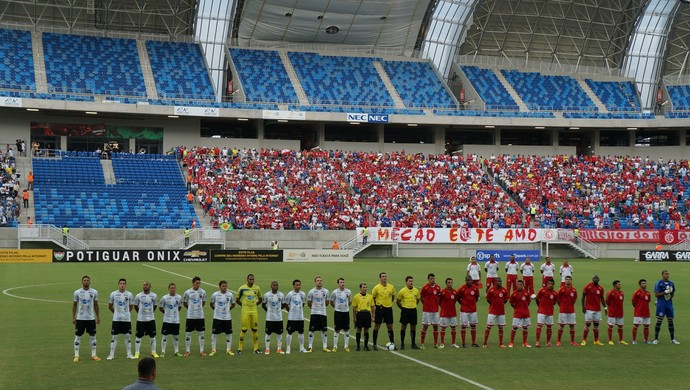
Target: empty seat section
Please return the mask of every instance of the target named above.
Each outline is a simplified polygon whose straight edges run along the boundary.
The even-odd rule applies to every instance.
[[[502,73],[530,110],[587,111],[598,111],[595,105],[579,84],[573,77],[556,75],[544,75],[538,72],[523,72],[515,70],[501,70]]]
[[[364,57],[329,56],[316,53],[294,52],[288,52],[289,57],[310,103],[315,104],[357,105],[370,106],[395,106],[392,99],[372,62],[382,60],[378,58]]]
[[[177,99],[181,98],[207,100],[215,100],[215,95],[200,46],[195,43],[163,42],[156,41],[147,41],[146,46],[156,87],[160,98]]]
[[[403,102],[406,107],[421,107],[454,108],[456,104],[454,100],[442,82],[438,77],[430,62],[394,61],[383,61],[382,64],[391,82],[400,96]]]
[[[36,91],[31,39],[31,33],[27,31],[11,30],[0,29],[0,88],[30,91]]]
[[[286,70],[278,52],[271,50],[255,50],[235,48],[231,48],[230,53],[239,79],[248,102],[281,102],[296,103],[298,99]]]
[[[493,70],[485,68],[480,68],[476,66],[461,66],[461,69],[480,97],[484,102],[487,110],[517,110],[520,108],[493,71]]]
[[[627,81],[595,81],[591,79],[586,79],[585,81],[599,99],[606,107],[610,111],[614,112],[623,111],[640,111],[640,105],[636,90],[633,82]]]
[[[133,39],[124,39],[43,33],[43,45],[47,80],[55,92],[116,95],[129,96],[146,96],[146,91],[136,44]]]
[[[668,93],[672,103],[674,110],[679,110],[683,111],[690,110],[690,85],[669,85],[667,87]]]

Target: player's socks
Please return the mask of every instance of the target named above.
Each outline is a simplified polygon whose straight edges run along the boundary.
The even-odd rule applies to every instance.
[[[674,331],[674,322],[673,318],[668,318],[668,329],[670,334],[671,340],[675,340]]]
[[[486,345],[489,337],[491,328],[489,327],[488,327],[485,329],[484,340],[483,344]]]
[[[327,349],[327,333],[326,331],[322,331],[321,334],[322,345],[323,349]],[[337,345],[336,346],[337,348]]]
[[[369,334],[368,332],[364,334],[364,346],[367,347],[368,347],[369,339]]]
[[[439,332],[436,327],[436,329],[433,330],[434,344],[434,345],[438,345],[438,340]],[[423,342],[422,343],[423,345]]]
[[[395,343],[394,338],[394,332],[391,330],[392,331],[388,331],[388,333],[389,341],[394,344]]]
[[[416,345],[415,338],[416,340],[416,331],[412,331],[412,329],[410,333],[411,335],[411,345],[414,346]]]
[[[135,340],[135,355],[139,355],[140,354],[141,342],[141,338],[137,337]]]
[[[356,346],[358,350],[360,348],[361,336],[361,332],[356,332],[355,336],[356,342]]]
[[[456,340],[457,332],[455,328],[451,328],[451,334],[452,344],[454,345],[456,344]],[[443,337],[441,342],[443,343]],[[464,342],[463,343],[464,345]]]
[[[536,342],[539,343],[540,341],[542,329],[543,324],[538,323],[536,329]]]
[[[179,352],[179,336],[177,335],[173,335],[173,342],[174,352],[177,353]],[[189,349],[189,347],[186,348]]]
[[[335,332],[334,330],[333,339],[333,347],[336,348],[337,348],[339,339],[339,333],[341,332]],[[345,346],[347,346],[347,342],[345,342]]]
[[[405,343],[405,332],[404,330],[400,330],[400,340],[401,338],[400,345],[402,347],[404,347]]]
[[[612,341],[613,325],[608,325],[607,334],[608,332],[608,337],[609,341]]]
[[[157,348],[157,341],[155,337],[151,337],[150,342],[151,352],[152,354],[156,354]]]
[[[198,332],[198,340],[200,348],[200,353],[203,353],[204,351],[204,344],[205,336],[203,332]]]
[[[466,328],[462,327],[461,330],[461,336],[462,344],[465,345],[466,343]]]
[[[440,332],[440,343],[443,344],[445,343],[445,328],[442,328]],[[423,345],[423,340],[422,343]]]
[[[237,349],[238,351],[242,351],[243,346],[246,332],[245,330],[241,330],[239,340],[239,344]]]
[[[593,327],[593,333],[595,341],[599,341],[599,329],[598,324],[595,324]]]
[[[623,326],[618,325],[620,326],[618,326],[618,331],[619,341],[622,341],[623,339]]]
[[[425,340],[428,326],[427,325],[423,325],[421,332],[421,336],[420,343],[423,344],[425,343]]]
[[[118,337],[117,335],[113,335],[111,338],[111,340],[110,351],[109,356],[114,356],[114,355],[118,341]]]
[[[91,355],[92,357],[96,356],[97,343],[97,339],[95,335],[94,336],[90,336],[91,350]]]
[[[561,341],[564,330],[564,328],[563,326],[559,326],[558,333],[557,338],[558,336],[557,341],[559,342]],[[537,341],[539,341],[539,338],[537,338]]]
[[[501,327],[499,327],[499,332],[498,330],[499,336],[499,344],[502,345],[503,345],[504,333],[504,329]]]
[[[349,331],[345,331],[344,336],[344,348],[348,348],[349,344]]]
[[[211,338],[211,351],[216,350],[217,339],[217,335],[212,333]]]
[[[161,352],[164,354],[167,346],[167,340],[168,336],[164,335],[163,335],[161,339]]]
[[[632,341],[635,342],[636,342],[638,326],[637,325],[633,325],[632,332]]]
[[[644,340],[647,341],[649,340],[649,325],[644,325],[643,333],[644,337]]]
[[[476,332],[476,327],[471,327],[471,332],[472,344],[476,344],[476,336],[477,330]]]
[[[373,331],[373,344],[375,345],[377,344],[378,334],[378,330],[376,329],[374,330]]]
[[[290,349],[292,338],[292,334],[287,334],[286,337],[286,350],[289,351]]]
[[[514,344],[514,340],[516,335],[516,330],[514,327],[511,331],[510,342],[510,344]]]
[[[298,343],[299,341],[300,350],[304,349],[304,334],[298,334]]]
[[[523,328],[522,335],[523,341],[523,345],[525,345],[527,344],[528,330]]]
[[[265,340],[265,349],[268,350],[270,349],[270,345],[271,337],[269,334],[266,334],[265,337],[264,342]]]
[[[552,334],[552,326],[547,324],[546,335],[547,340],[547,344],[551,342]]]
[[[253,329],[252,332],[253,347],[254,351],[258,351],[259,346],[258,339],[258,329]]]
[[[586,325],[583,332],[583,340],[587,340],[590,328],[590,327]]]
[[[308,334],[308,349],[312,349],[313,345],[314,335],[314,333],[310,331]]]
[[[654,339],[657,340],[660,332],[662,321],[662,319],[657,318],[657,321],[655,325],[655,335]]]
[[[186,332],[185,337],[185,342],[186,352],[190,352],[191,344],[191,332]]]
[[[276,335],[277,343],[277,348],[280,349],[281,349],[282,345],[282,334],[278,334]]]
[[[125,346],[127,355],[130,356],[132,352],[132,345],[131,334],[129,333],[127,333],[124,338],[125,342]]]
[[[74,353],[75,357],[79,357],[79,353],[81,341],[82,336],[75,336],[74,347]]]
[[[575,329],[574,325],[570,325],[570,329],[571,343],[574,343],[575,341]]]

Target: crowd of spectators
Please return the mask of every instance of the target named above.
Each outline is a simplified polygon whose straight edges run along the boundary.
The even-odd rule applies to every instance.
[[[207,148],[195,147],[190,149],[176,148],[174,153],[181,157],[187,170],[190,201],[198,201],[217,227],[227,222],[240,229],[352,229],[360,226],[413,227],[512,227],[524,225],[522,209],[497,185],[483,172],[480,159],[474,156],[407,154],[403,152],[389,153],[326,151],[298,151],[288,150]]]
[[[16,162],[13,148],[8,144],[4,150],[0,149],[0,165],[1,163],[0,180],[1,184],[0,189],[0,227],[9,226],[15,226],[21,210],[19,200],[20,185],[19,180],[19,175],[16,170]]]
[[[675,229],[684,228],[690,218],[690,201],[685,190],[688,186],[688,160],[681,161],[622,156],[552,156],[548,157],[503,155],[490,157],[483,162],[496,180],[528,213],[530,218],[534,215],[533,225],[545,227],[617,229],[621,228],[652,229],[658,228]]]

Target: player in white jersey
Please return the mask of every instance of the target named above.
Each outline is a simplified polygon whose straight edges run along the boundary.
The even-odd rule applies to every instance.
[[[472,256],[467,268],[467,274],[472,278],[473,284],[479,288],[481,288],[481,267],[476,261],[476,257]]]
[[[201,283],[201,277],[195,276],[192,280],[192,287],[185,292],[183,296],[183,304],[187,310],[185,336],[185,341],[186,351],[183,356],[187,357],[190,356],[191,340],[192,332],[197,330],[200,349],[200,356],[206,356],[204,349],[204,342],[205,338],[204,333],[205,329],[204,314],[204,306],[206,302],[206,292],[200,287]]]
[[[520,270],[522,274],[524,283],[524,287],[530,294],[534,294],[534,284],[533,280],[535,268],[531,261],[529,257],[527,257],[522,265],[520,265]]]
[[[96,336],[96,327],[100,322],[100,316],[98,302],[98,292],[94,289],[90,288],[90,276],[82,276],[82,287],[74,292],[73,296],[72,317],[72,322],[75,327],[74,351],[75,355],[73,360],[76,364],[79,360],[79,351],[82,336],[85,332],[89,334],[91,346],[91,360],[98,361],[102,360],[96,354],[97,341]]]
[[[561,287],[565,287],[565,278],[569,276],[572,278],[573,272],[573,268],[570,264],[569,266],[568,260],[563,260],[563,264],[559,267],[559,272],[561,276]]]
[[[219,290],[213,293],[210,300],[210,305],[214,312],[211,341],[211,349],[210,356],[214,356],[216,353],[217,334],[226,333],[226,354],[231,356],[234,355],[231,348],[232,338],[232,320],[230,310],[235,307],[236,303],[234,295],[227,289],[227,283],[224,279],[219,282]]]
[[[351,290],[345,288],[345,281],[342,277],[337,280],[338,288],[332,291],[329,300],[334,309],[334,332],[333,336],[334,340],[332,352],[337,352],[338,341],[340,332],[343,331],[344,335],[344,351],[349,353],[349,342],[350,314],[349,309],[352,299],[352,295]]]
[[[167,344],[167,336],[172,335],[173,337],[174,356],[183,356],[179,351],[179,340],[180,318],[179,313],[182,307],[183,297],[176,293],[176,283],[169,283],[168,288],[168,293],[162,297],[159,303],[159,309],[164,315],[161,333],[162,335],[160,357],[164,357]]]
[[[505,267],[507,283],[506,281],[506,288],[508,291],[509,295],[517,289],[518,271],[520,267],[519,263],[517,263],[515,259],[515,255],[514,254],[510,256],[510,260],[506,263]]]
[[[156,335],[155,312],[158,302],[157,294],[150,291],[151,286],[150,282],[146,281],[143,284],[143,291],[136,295],[134,301],[134,307],[138,314],[137,318],[135,340],[135,359],[139,359],[142,338],[146,335],[150,336],[151,357],[158,358],[159,356],[156,352]]]
[[[110,294],[108,308],[113,313],[113,317],[111,331],[111,340],[110,353],[106,360],[113,360],[118,341],[118,335],[123,334],[126,345],[125,349],[128,359],[133,358],[131,344],[131,312],[134,300],[132,293],[126,290],[127,280],[121,277],[118,282],[118,290],[114,291]]]
[[[283,306],[288,312],[288,318],[286,330],[287,331],[286,344],[286,354],[290,354],[292,335],[296,330],[298,333],[298,337],[300,352],[304,352],[308,351],[304,347],[304,306],[307,301],[306,294],[301,289],[301,281],[297,279],[292,282],[293,290],[286,294]]]
[[[554,279],[555,269],[555,265],[550,261],[550,257],[547,256],[545,259],[545,263],[544,263],[540,266],[540,270],[542,274],[542,287],[546,287],[549,279]]]
[[[315,331],[321,331],[321,336],[323,351],[326,352],[331,352],[331,350],[327,348],[327,317],[326,308],[329,303],[329,291],[323,287],[323,279],[319,276],[315,276],[315,287],[310,290],[307,295],[307,303],[311,310],[309,331],[308,338],[308,348],[307,352],[312,352],[312,348]]]
[[[486,272],[486,291],[494,285],[494,280],[499,277],[498,272],[500,267],[499,263],[495,261],[495,255],[490,255],[489,261],[486,262],[484,268]]]
[[[282,315],[283,303],[285,299],[285,295],[279,291],[279,285],[277,281],[271,281],[271,290],[265,294],[264,293],[261,305],[266,312],[265,329],[265,350],[264,354],[269,354],[270,350],[271,334],[276,333],[277,351],[278,354],[284,354],[282,348],[283,320]]]

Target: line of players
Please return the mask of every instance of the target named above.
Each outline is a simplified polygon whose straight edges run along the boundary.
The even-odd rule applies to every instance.
[[[392,302],[400,308],[400,349],[405,349],[405,333],[409,324],[412,349],[423,349],[428,327],[433,327],[434,347],[444,348],[446,328],[451,327],[451,345],[456,349],[456,329],[459,323],[455,304],[460,303],[460,319],[462,347],[466,347],[466,330],[470,329],[472,346],[477,348],[476,331],[478,325],[476,304],[480,298],[479,286],[468,270],[464,285],[455,291],[452,278],[446,278],[444,290],[435,283],[435,275],[429,274],[427,283],[419,291],[414,285],[414,277],[406,276],[405,285],[396,295],[395,288],[387,282],[387,273],[378,274],[380,281],[369,294],[365,283],[359,284],[360,292],[353,296],[341,277],[337,282],[338,286],[330,295],[319,275],[315,279],[315,286],[306,295],[301,289],[301,280],[294,280],[289,294],[280,293],[277,281],[271,282],[271,291],[263,295],[250,273],[246,284],[238,289],[238,299],[228,290],[226,281],[220,281],[218,290],[211,295],[210,305],[214,312],[210,356],[216,355],[217,335],[226,334],[226,354],[232,355],[232,325],[230,311],[237,304],[242,305],[241,332],[237,353],[241,355],[246,331],[252,330],[254,353],[268,355],[272,334],[276,333],[277,353],[290,353],[293,333],[298,332],[300,352],[311,352],[316,331],[320,330],[323,352],[337,351],[339,335],[344,332],[344,350],[349,352],[350,305],[356,331],[356,347],[359,352],[364,332],[364,351],[369,350],[369,330],[374,322],[372,350],[377,350],[378,332],[384,322],[387,327],[389,340],[394,346]],[[535,294],[526,289],[524,280],[518,280],[512,295],[503,287],[501,277],[489,278],[486,296],[489,307],[483,345],[486,349],[492,326],[498,326],[499,346],[504,347],[505,304],[509,302],[514,309],[511,337],[508,347],[513,347],[517,330],[522,328],[524,347],[532,347],[527,342],[530,319],[529,305],[532,299],[538,303],[536,344],[539,348],[542,329],[546,326],[546,346],[551,346],[554,306],[559,305],[557,346],[560,346],[565,326],[569,325],[571,345],[586,345],[589,331],[593,328],[594,344],[600,345],[598,326],[602,319],[601,307],[608,311],[608,326],[609,344],[613,345],[613,326],[618,328],[619,343],[628,344],[623,339],[623,294],[620,281],[614,281],[612,290],[604,297],[604,289],[599,284],[599,277],[595,275],[583,290],[582,309],[586,317],[582,343],[575,343],[575,306],[577,291],[572,285],[572,276],[566,276],[561,288],[556,292],[552,278],[547,279],[544,286]],[[187,310],[184,356],[190,356],[191,332],[197,331],[201,356],[205,356],[204,347],[204,308],[207,293],[200,287],[201,279],[194,276],[191,287],[180,297],[173,282],[168,285],[168,293],[159,300],[148,281],[143,283],[143,290],[134,297],[126,288],[126,280],[120,278],[117,290],[110,294],[109,308],[113,314],[109,360],[114,359],[119,334],[124,334],[128,358],[139,358],[142,337],[150,336],[152,356],[157,358],[155,314],[156,307],[163,313],[161,356],[165,356],[168,336],[172,336],[175,356],[183,356],[179,351],[180,310],[184,306]],[[75,326],[74,361],[78,363],[81,338],[86,331],[91,337],[91,360],[100,360],[96,354],[96,326],[100,321],[97,290],[90,288],[90,278],[84,275],[81,288],[74,292],[73,319]],[[661,279],[655,285],[657,320],[653,344],[657,343],[662,320],[666,316],[673,345],[679,343],[674,336],[672,297],[675,293],[675,285],[669,279],[669,271],[663,270]],[[644,342],[649,343],[650,310],[651,295],[646,289],[646,281],[642,278],[632,300],[635,312],[632,341],[635,345],[639,324],[644,326]],[[258,349],[258,310],[260,304],[266,312],[265,337],[265,352]],[[327,347],[327,327],[326,308],[333,305],[335,330],[332,350]],[[311,308],[308,347],[304,346],[304,305]],[[135,353],[131,354],[131,309],[137,310]],[[423,306],[420,346],[416,345],[417,306],[421,301]],[[288,312],[286,351],[282,350],[283,310]]]

